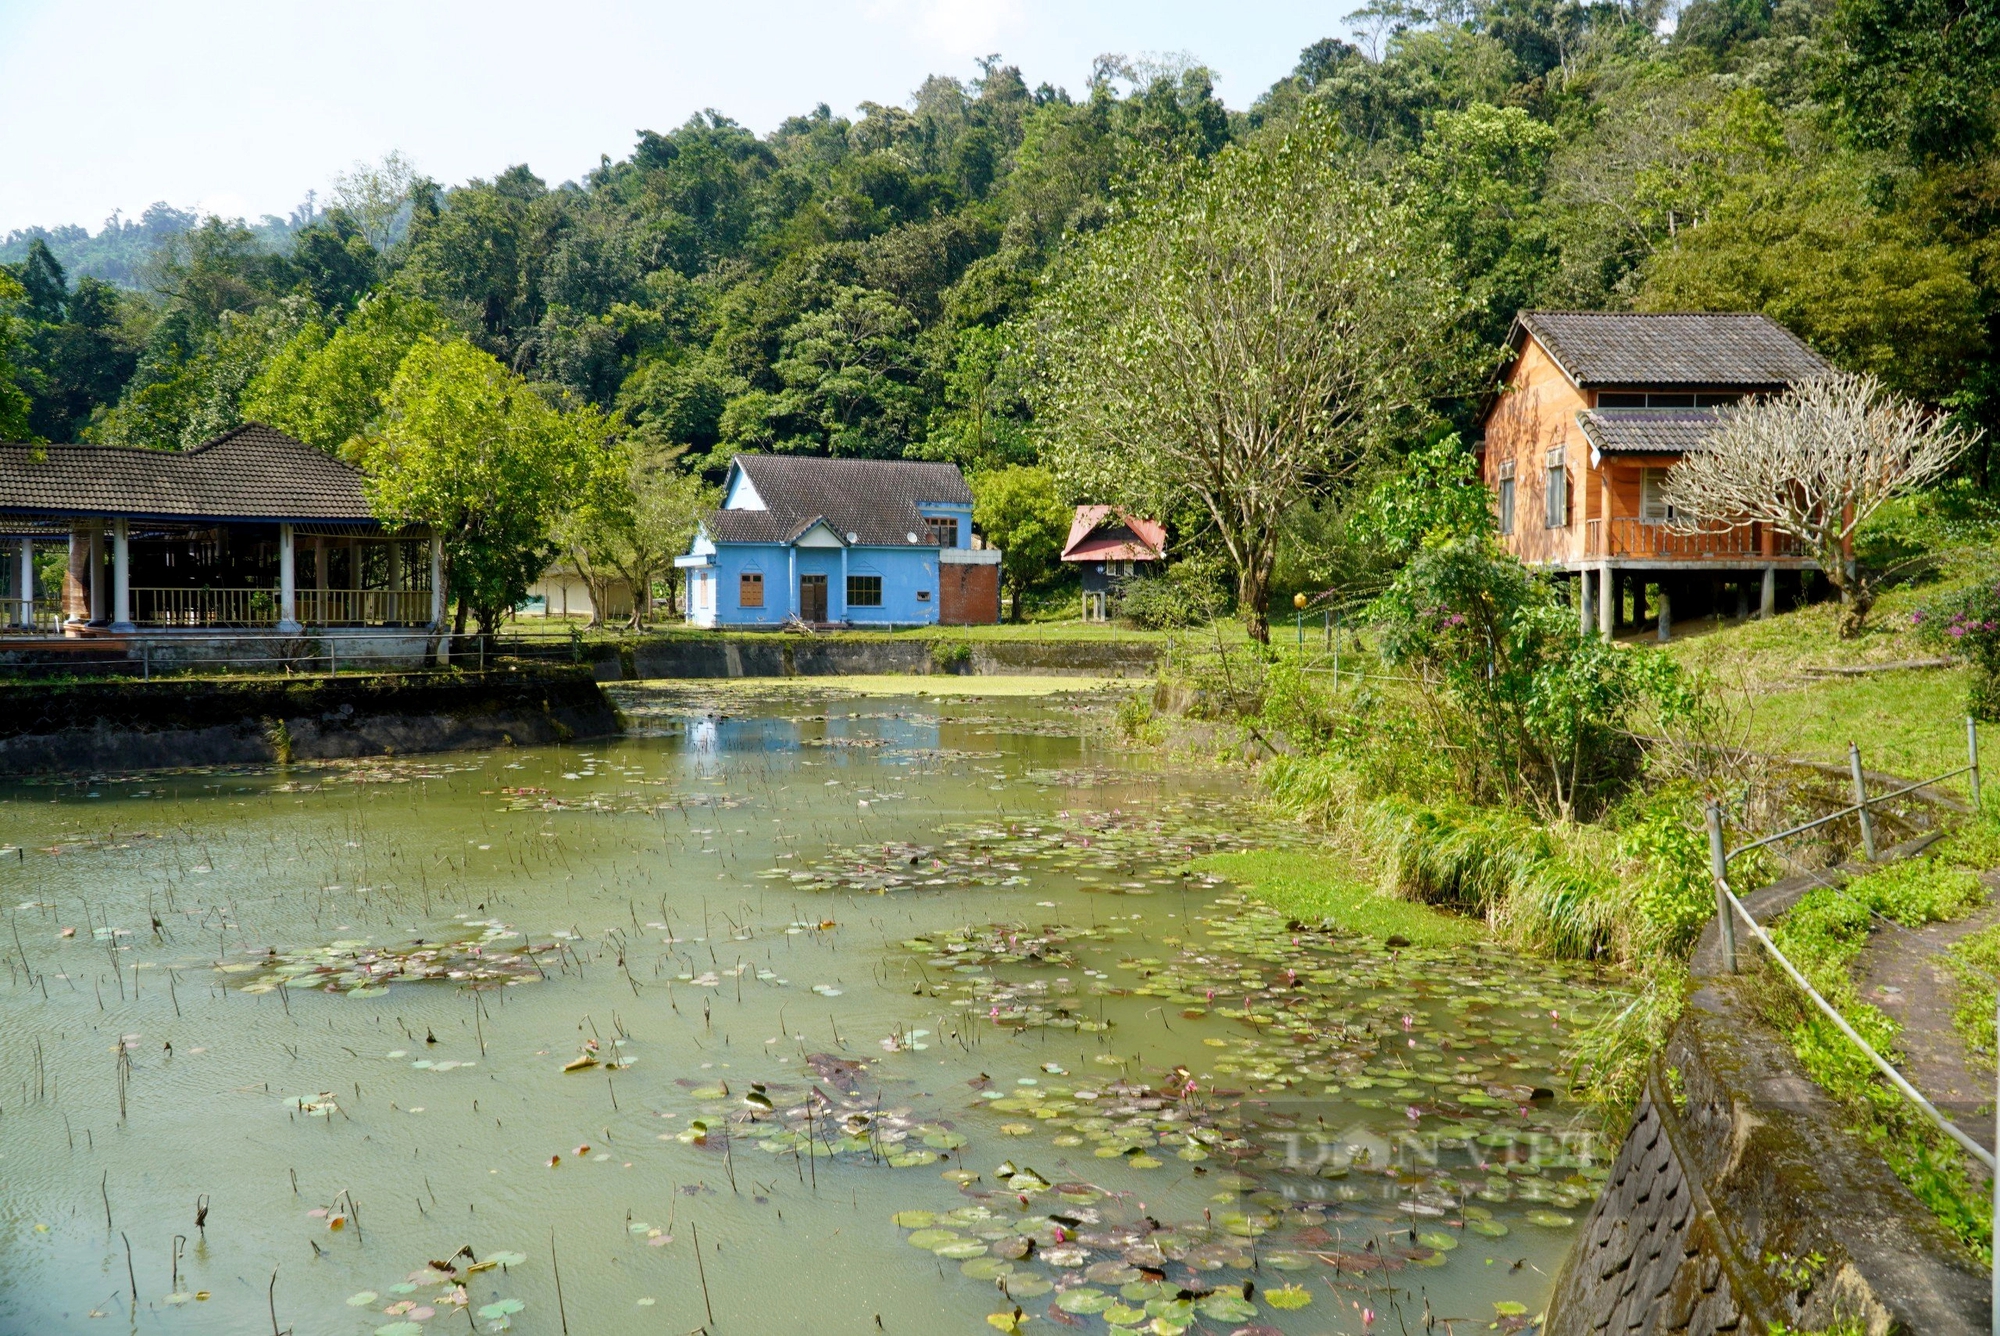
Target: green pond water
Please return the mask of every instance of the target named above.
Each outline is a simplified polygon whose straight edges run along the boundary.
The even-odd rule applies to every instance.
[[[635,736],[601,743],[262,770],[110,776],[0,788],[0,896],[9,908],[0,1028],[0,1331],[272,1332],[405,1336],[464,1330],[571,1333],[1108,1331],[1293,1333],[1520,1329],[1538,1313],[1613,1147],[1559,1091],[1560,1049],[1573,1027],[1624,998],[1602,980],[1490,948],[1427,951],[1292,927],[1191,864],[1208,853],[1284,842],[1229,776],[1181,770],[1114,745],[1103,700],[860,699],[806,687],[790,694],[629,692]]]

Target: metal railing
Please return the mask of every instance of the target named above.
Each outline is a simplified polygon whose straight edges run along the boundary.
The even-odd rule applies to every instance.
[[[299,590],[296,596],[299,620],[309,625],[424,625],[431,621],[432,603],[430,590],[381,590],[375,589],[325,590]]]
[[[1976,719],[1966,717],[1967,765],[1872,797],[1867,792],[1858,747],[1850,741],[1849,764],[1856,802],[1831,813],[1729,850],[1726,846],[1720,804],[1711,800],[1706,811],[1712,874],[1716,892],[1718,933],[1726,967],[1733,974],[1739,972],[1735,927],[1737,917],[1794,984],[1905,1098],[1992,1174],[1992,1223],[1996,1245],[2000,1243],[2000,1168],[1995,1155],[1946,1117],[1839,1013],[1777,946],[1728,884],[1727,865],[1735,858],[1854,815],[1858,820],[1866,862],[1878,860],[1870,808],[1961,775],[1967,775],[1972,812],[1977,816],[1982,806]],[[2000,1336],[2000,1247],[1995,1248],[1992,1276],[1993,1336]],[[1996,999],[1995,1040],[2000,1043],[2000,999]],[[2000,1102],[1996,1102],[1996,1148],[2000,1148]]]

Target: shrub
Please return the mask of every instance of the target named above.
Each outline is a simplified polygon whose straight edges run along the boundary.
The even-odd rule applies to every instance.
[[[1910,615],[1920,642],[1962,657],[1969,666],[1967,711],[1982,720],[2000,719],[2000,584],[1982,582],[1939,595]]]

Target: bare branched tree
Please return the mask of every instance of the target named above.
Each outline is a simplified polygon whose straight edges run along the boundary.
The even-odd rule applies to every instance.
[[[1844,638],[1859,633],[1873,600],[1869,585],[1852,563],[1851,540],[1857,528],[1886,500],[1939,477],[1974,440],[1962,428],[1922,406],[1887,393],[1875,377],[1841,373],[1810,381],[1774,398],[1748,401],[1723,411],[1719,428],[1702,449],[1687,454],[1668,472],[1663,497],[1677,515],[1674,528],[1703,532],[1757,521],[1798,539],[1839,593],[1842,607],[1838,633]]]

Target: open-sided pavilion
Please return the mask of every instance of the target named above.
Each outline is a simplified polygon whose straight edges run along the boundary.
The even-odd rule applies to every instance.
[[[154,633],[246,631],[291,636],[337,628],[398,628],[436,632],[445,620],[441,541],[425,530],[387,528],[373,516],[359,471],[270,427],[249,423],[188,451],[158,451],[105,445],[0,443],[0,535],[9,556],[0,623],[13,636],[124,637]],[[60,581],[38,578],[38,558],[57,543],[67,551]]]

